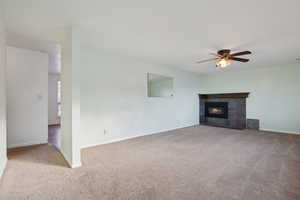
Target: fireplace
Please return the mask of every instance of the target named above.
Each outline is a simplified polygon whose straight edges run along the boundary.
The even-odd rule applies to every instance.
[[[220,118],[228,119],[228,102],[205,102],[205,117]]]
[[[244,92],[246,93],[234,93],[212,94],[199,94],[199,114],[200,114],[199,118],[200,124],[214,126],[231,128],[238,129],[242,129],[246,128],[247,123],[246,116],[246,99],[250,93]]]

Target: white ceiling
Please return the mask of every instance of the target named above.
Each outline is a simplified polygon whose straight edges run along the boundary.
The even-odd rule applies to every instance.
[[[300,28],[299,24],[300,14],[300,0],[228,0],[224,1],[216,0],[127,0],[43,0],[4,0],[6,17],[9,34],[13,33],[29,37],[54,41],[60,41],[66,28],[75,25],[80,27],[82,32],[82,42],[87,45],[94,46],[105,51],[138,58],[149,62],[158,63],[200,73],[215,72],[226,70],[233,70],[245,68],[264,67],[296,63],[296,58],[300,58]],[[245,64],[236,63],[225,69],[216,69],[213,63],[201,64],[194,64],[198,60],[210,58],[209,52],[214,52],[223,48],[229,48],[235,51],[250,50],[254,54],[248,57],[252,60]]]

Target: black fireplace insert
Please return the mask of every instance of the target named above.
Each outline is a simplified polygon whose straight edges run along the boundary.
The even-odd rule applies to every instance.
[[[228,102],[205,102],[205,117],[222,118],[228,119]]]

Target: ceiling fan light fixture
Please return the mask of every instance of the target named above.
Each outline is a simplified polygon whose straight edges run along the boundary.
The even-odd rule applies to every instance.
[[[231,60],[224,58],[220,59],[216,61],[216,66],[219,67],[224,68],[231,64]]]

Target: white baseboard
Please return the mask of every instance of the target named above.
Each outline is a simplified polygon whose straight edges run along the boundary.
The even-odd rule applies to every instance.
[[[13,144],[9,144],[8,143],[7,148],[10,148],[23,147],[35,145],[46,144],[49,142],[47,141],[37,141],[35,142],[29,142],[21,143]]]
[[[125,137],[112,140],[103,142],[97,143],[81,146],[81,149],[93,147],[101,145],[113,143],[122,141],[130,139],[132,139],[144,136],[158,134],[165,132],[172,131],[179,129],[191,127],[198,125],[199,125],[197,122],[196,124],[192,124],[188,126],[178,127],[170,129],[161,130],[156,132],[145,133],[133,136]]]
[[[300,132],[294,132],[281,130],[267,129],[260,129],[260,131],[274,132],[277,133],[292,134],[300,135]]]
[[[70,168],[75,168],[83,166],[82,165],[82,163],[81,162],[77,163],[75,163],[73,164],[68,158],[64,152],[64,151],[61,150],[63,149],[59,149],[60,152],[66,161],[68,165]]]
[[[82,165],[81,161],[80,163],[73,164],[69,167],[73,168],[77,168],[82,166]]]
[[[0,163],[0,180],[2,176],[3,176],[5,168],[6,168],[7,161],[7,157],[5,157],[4,161],[3,161],[1,165]]]

